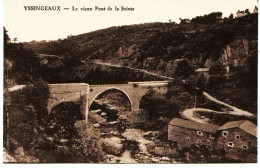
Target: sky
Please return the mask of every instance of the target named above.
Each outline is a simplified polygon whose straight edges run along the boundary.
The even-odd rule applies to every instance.
[[[19,42],[28,42],[34,40],[38,41],[45,40],[56,40],[60,38],[65,38],[69,35],[76,35],[114,26],[127,25],[154,22],[169,22],[170,19],[175,22],[179,23],[179,18],[191,18],[214,12],[222,12],[224,17],[230,15],[230,13],[235,13],[239,10],[244,10],[248,8],[252,12],[255,6],[257,6],[257,0],[4,0],[4,25],[11,39],[16,37]],[[54,11],[25,11],[24,6],[40,6],[61,6],[61,8],[70,8],[70,10]],[[72,6],[80,8],[83,7],[90,7],[94,8],[95,6],[107,8],[109,6],[113,8],[113,11],[71,11]],[[124,6],[133,7],[135,11],[114,11],[115,6],[119,7]]]

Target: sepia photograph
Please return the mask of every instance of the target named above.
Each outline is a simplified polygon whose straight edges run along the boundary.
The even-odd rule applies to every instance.
[[[146,0],[140,1],[133,0],[3,0],[3,46],[3,106],[2,121],[3,165],[32,164],[65,164],[69,163],[100,164],[168,164],[175,166],[182,164],[210,164],[243,163],[243,166],[256,166],[258,162],[258,140],[257,136],[258,108],[258,76],[258,0]]]

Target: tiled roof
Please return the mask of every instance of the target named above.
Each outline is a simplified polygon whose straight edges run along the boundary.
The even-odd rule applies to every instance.
[[[241,129],[256,137],[257,137],[257,126],[251,122],[247,120],[238,120],[240,121],[235,121],[229,122],[220,127],[218,130],[224,130],[233,128],[237,128],[236,127]]]
[[[218,130],[219,126],[214,124],[209,124],[199,123],[191,121],[185,120],[183,119],[175,118],[168,124],[170,125],[186,128],[196,130],[205,132],[214,133]]]

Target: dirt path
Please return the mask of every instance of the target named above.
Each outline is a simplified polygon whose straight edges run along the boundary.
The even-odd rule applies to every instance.
[[[205,92],[203,92],[203,94],[205,97],[205,98],[218,104],[224,105],[225,106],[233,110],[234,111],[229,111],[228,114],[237,115],[239,115],[249,117],[254,117],[255,115],[247,111],[245,111],[241,109],[235,107],[223,102],[218,100],[207,93]]]
[[[19,90],[26,87],[26,85],[16,85],[10,88],[8,88],[8,92],[12,92],[18,90]]]
[[[172,80],[175,78],[165,76],[150,72],[146,70],[142,69],[134,68],[126,66],[117,65],[108,63],[97,62],[94,64],[103,65],[104,65],[112,67],[122,67],[124,68],[133,70],[143,72],[149,75],[151,75],[162,78],[170,80]]]
[[[187,109],[185,110],[181,113],[182,117],[199,123],[208,123],[208,121],[204,119],[202,119],[194,115],[194,112],[206,112],[211,113],[226,114],[240,116],[251,117],[255,117],[255,115],[251,113],[240,109],[223,102],[218,100],[207,93],[205,92],[203,92],[203,94],[205,97],[205,98],[218,104],[224,105],[225,106],[233,110],[234,111],[223,112],[211,110],[210,109],[198,108]]]

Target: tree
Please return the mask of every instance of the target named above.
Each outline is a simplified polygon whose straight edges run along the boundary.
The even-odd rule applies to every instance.
[[[245,12],[246,14],[250,14],[250,13],[249,9],[246,9]]]
[[[229,17],[229,19],[233,19],[234,17],[233,13],[231,13]]]
[[[210,24],[215,23],[219,20],[218,19],[222,17],[222,12],[215,12],[211,13],[207,15],[201,16],[197,16],[197,17],[192,19],[191,21],[192,23],[203,24]]]
[[[8,32],[5,28],[4,26],[4,45],[5,47],[8,42],[9,44],[10,39],[8,34],[6,33]]]
[[[187,77],[191,75],[193,71],[188,61],[184,59],[185,60],[181,60],[178,64],[178,65],[175,70],[175,73],[186,78]]]
[[[198,79],[197,86],[203,91],[205,91],[207,86],[207,80],[204,74],[203,74],[201,75],[200,75]]]
[[[13,42],[16,43],[17,42],[17,38],[15,38],[17,37],[13,38]]]
[[[165,104],[166,103],[165,98],[164,96],[160,94],[161,95],[154,93],[156,92],[152,91],[142,97],[140,103],[140,108],[144,109],[145,111],[149,112],[149,117],[152,118],[157,118],[159,116],[159,112],[163,109],[163,107]]]
[[[216,63],[212,65],[211,66],[209,70],[210,75],[218,75],[223,76],[224,75],[226,71],[223,65],[219,62]]]
[[[49,88],[46,82],[41,80],[39,80],[35,82],[32,89],[31,101],[35,109],[36,109],[37,115],[38,120],[42,123],[46,118],[48,114],[47,110],[48,100],[50,97],[50,93]]]

